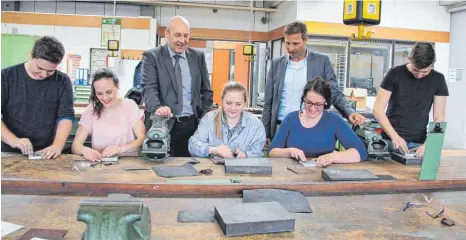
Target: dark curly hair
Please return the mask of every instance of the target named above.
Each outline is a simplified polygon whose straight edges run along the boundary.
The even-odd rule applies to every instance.
[[[326,104],[323,109],[329,109],[331,105],[331,89],[328,83],[324,78],[320,77],[315,77],[315,78],[308,82],[304,87],[301,99],[301,109],[302,111],[302,106],[304,102],[305,96],[306,96],[308,92],[313,91],[323,96],[326,102]]]
[[[96,93],[94,83],[95,85],[95,82],[105,78],[108,78],[112,79],[115,86],[118,86],[119,82],[119,81],[116,75],[110,69],[106,68],[101,68],[94,73],[92,78],[91,93],[90,98],[90,102],[93,106],[93,114],[100,118],[103,109],[103,105],[98,99]]]
[[[31,54],[32,58],[38,59],[42,59],[46,60],[55,64],[59,64],[62,60],[64,56],[65,52],[63,44],[58,40],[54,37],[50,36],[44,36],[40,38],[34,43],[34,45]]]

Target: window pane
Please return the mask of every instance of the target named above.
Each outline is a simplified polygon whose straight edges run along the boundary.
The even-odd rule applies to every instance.
[[[346,79],[347,71],[346,67],[347,57],[347,48],[348,44],[347,41],[334,40],[320,39],[309,39],[307,43],[307,48],[314,52],[324,54],[328,56],[335,72],[337,81],[340,88],[342,91],[346,85]]]
[[[368,90],[368,96],[375,96],[380,85],[385,75],[391,67],[391,43],[367,42],[357,42],[352,42],[350,52],[351,52],[350,59],[350,70],[349,74],[350,78],[350,87],[357,88],[364,88]]]
[[[394,61],[394,66],[398,66],[401,65],[406,64],[409,62],[408,57],[411,52],[412,48],[413,45],[401,44],[396,44],[395,42]]]
[[[276,58],[277,57],[281,56],[281,39],[277,39],[279,40],[274,40],[272,43],[273,52],[272,53],[272,59]]]

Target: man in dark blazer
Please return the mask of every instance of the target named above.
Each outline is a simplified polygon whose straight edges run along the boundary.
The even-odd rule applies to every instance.
[[[160,116],[166,116],[170,117],[169,124],[171,138],[170,149],[171,156],[180,157],[185,157],[190,156],[188,149],[188,140],[193,135],[197,128],[198,120],[202,118],[204,114],[211,110],[213,101],[213,93],[211,89],[207,67],[203,52],[188,47],[190,32],[189,23],[184,17],[176,16],[171,18],[165,32],[165,38],[169,41],[165,45],[152,49],[148,50],[143,53],[142,65],[142,82],[144,86],[143,91],[144,102],[146,107],[146,112]]]
[[[265,96],[265,102],[263,111],[262,120],[266,130],[267,142],[270,142],[274,135],[277,127],[288,113],[299,110],[302,91],[307,82],[318,76],[325,78],[331,87],[332,99],[332,105],[346,118],[353,124],[363,124],[365,119],[361,114],[356,113],[354,109],[349,105],[344,95],[338,87],[334,71],[328,56],[321,54],[308,51],[306,47],[307,39],[307,29],[304,23],[297,21],[287,25],[284,32],[286,49],[289,55],[283,56],[273,59],[268,75],[266,83]]]

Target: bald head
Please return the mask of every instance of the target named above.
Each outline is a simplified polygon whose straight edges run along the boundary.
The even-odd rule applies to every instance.
[[[172,25],[181,25],[179,24],[185,25],[188,29],[189,32],[189,22],[184,17],[180,16],[175,16],[171,18],[170,17],[167,27],[167,29],[169,32],[172,27]]]
[[[175,16],[170,19],[165,32],[165,37],[168,41],[168,45],[173,52],[178,53],[183,53],[187,47],[189,42],[190,32],[189,24],[187,20],[180,16]]]

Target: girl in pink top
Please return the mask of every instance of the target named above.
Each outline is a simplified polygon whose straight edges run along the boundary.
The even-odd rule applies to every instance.
[[[83,155],[85,159],[92,161],[100,161],[104,157],[128,155],[137,156],[138,151],[143,143],[145,136],[145,127],[143,123],[143,114],[135,102],[130,99],[117,98],[117,93],[119,85],[118,77],[106,67],[95,72],[93,76],[92,86],[90,99],[91,103],[85,110],[80,120],[78,129],[72,145],[72,149],[73,153]],[[85,147],[83,144],[89,134],[92,136],[92,148]]]

